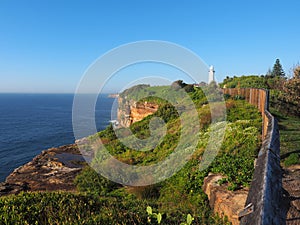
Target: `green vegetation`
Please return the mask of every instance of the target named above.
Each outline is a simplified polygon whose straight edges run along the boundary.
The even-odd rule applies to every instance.
[[[287,78],[280,64],[279,60],[276,60],[273,70],[268,72],[267,76],[250,76],[232,77],[234,78],[227,77],[220,85],[221,87],[232,88],[262,88],[270,90],[270,103],[271,107],[280,112],[290,116],[295,116],[299,117],[300,115],[300,67],[299,65],[292,69],[294,73],[291,78]]]
[[[188,95],[194,102],[198,113],[201,131],[196,149],[185,166],[173,176],[160,183],[142,187],[131,187],[121,186],[102,177],[88,166],[79,174],[75,180],[79,193],[23,193],[19,195],[0,198],[0,217],[4,224],[159,224],[229,224],[227,220],[214,215],[209,206],[207,197],[202,188],[204,179],[210,172],[219,173],[227,177],[222,181],[228,184],[228,190],[234,190],[249,186],[253,172],[253,162],[260,146],[261,116],[257,109],[242,100],[226,99],[227,122],[223,121],[222,113],[219,106],[220,92],[214,93],[212,85],[203,88],[207,95],[199,88],[192,88],[188,86]],[[137,165],[149,165],[154,164],[165,159],[174,151],[183,132],[194,127],[181,128],[179,116],[190,120],[190,110],[185,110],[179,115],[174,106],[168,102],[155,98],[160,104],[159,110],[155,113],[134,124],[130,128],[136,137],[143,139],[150,137],[149,124],[153,117],[161,117],[165,122],[167,127],[165,136],[158,145],[148,151],[136,151],[121,143],[114,132],[112,126],[88,138],[92,141],[100,137],[106,149],[119,160],[128,164]],[[215,142],[219,141],[218,136],[210,137],[210,132],[213,129],[217,131],[226,125],[225,137],[217,156],[209,166],[203,170],[198,169],[210,138]],[[154,100],[154,96],[167,95],[168,87],[150,87],[146,85],[140,85],[124,92],[131,98],[145,98],[144,92],[151,95],[148,99]],[[215,123],[211,124],[211,110],[215,110],[217,117]],[[97,154],[100,149],[95,153],[96,159],[103,156]],[[121,128],[118,132],[128,132]],[[185,96],[179,101],[185,101]],[[190,137],[185,137],[188,143]],[[211,104],[207,104],[209,98]]]
[[[259,76],[251,75],[253,76],[249,76],[233,77],[231,78],[227,76],[221,84],[220,82],[220,86],[226,88],[249,88],[253,87],[258,88],[263,88],[268,89],[270,84],[268,83],[270,80],[263,76]]]
[[[146,208],[148,203],[134,198],[121,199],[117,196],[113,197],[100,197],[83,193],[77,194],[62,192],[55,193],[49,192],[44,193],[22,193],[16,196],[0,197],[0,220],[1,224],[14,225],[53,224],[69,225],[94,224],[147,224],[147,215],[142,212],[141,208]]]
[[[184,221],[184,215],[191,214],[194,218],[194,224],[219,224],[220,220],[213,215],[208,205],[208,200],[206,195],[202,192],[203,179],[207,176],[209,172],[221,173],[227,177],[224,182],[228,183],[228,189],[233,190],[238,189],[249,185],[253,172],[253,162],[260,145],[261,121],[261,116],[257,109],[241,100],[236,101],[231,99],[226,100],[228,122],[223,144],[218,155],[211,165],[211,166],[204,170],[199,170],[199,165],[209,137],[210,124],[211,120],[210,107],[214,107],[218,108],[218,102],[207,105],[207,98],[201,89],[196,88],[188,94],[194,101],[200,117],[201,136],[196,150],[185,166],[177,173],[172,177],[158,184],[147,187],[137,187],[125,188],[126,192],[133,194],[141,199],[148,201],[154,201],[157,205],[157,210],[163,215],[161,223],[165,223],[165,219],[177,221]],[[168,103],[163,103],[157,112],[141,121],[134,124],[130,127],[131,131],[139,138],[145,138],[149,137],[149,123],[152,117],[162,117],[167,124],[167,133],[161,143],[155,148],[149,151],[135,151],[124,145],[120,141],[117,137],[113,135],[111,126],[98,134],[104,144],[105,148],[119,160],[134,165],[150,165],[163,160],[171,154],[176,147],[179,139],[181,130],[180,125],[179,116],[174,107]],[[151,89],[153,96],[163,92],[169,87],[150,87],[144,86],[134,90],[136,96],[144,97],[141,93],[148,93]],[[128,90],[127,94],[134,96]],[[119,132],[125,132],[121,128]],[[205,90],[208,94],[210,90]],[[96,138],[96,136],[90,138]]]
[[[287,115],[286,113],[282,113],[277,110],[273,108],[270,108],[270,110],[274,116],[275,116],[278,121],[280,132],[280,146],[281,158],[284,166],[289,166],[295,164],[300,164],[300,159],[296,157],[300,152],[300,129],[299,131],[300,123],[300,118],[292,115]]]
[[[278,120],[280,132],[280,148],[282,161],[284,166],[287,166],[300,163],[298,155],[300,151],[300,138],[299,140],[300,132],[299,128],[300,126],[300,82],[300,66],[298,65],[293,68],[293,76],[289,78],[286,77],[279,60],[276,60],[272,70],[271,70],[264,76],[244,76],[231,78],[227,77],[220,86],[230,88],[251,88],[249,87],[270,89],[270,111]]]
[[[156,220],[158,225],[159,224],[160,224],[162,220],[162,214],[160,213],[155,213],[152,211],[152,207],[150,206],[148,206],[146,210],[148,214],[148,221],[151,222],[151,218],[157,219]],[[186,222],[183,222],[179,224],[181,225],[191,225],[194,220],[194,218],[189,214],[188,213],[186,220]]]
[[[272,69],[270,76],[274,78],[275,77],[285,77],[285,72],[284,72],[281,64],[279,59],[276,59],[276,61],[273,67],[273,71]]]
[[[148,218],[149,222],[151,222],[151,218],[155,218],[156,219],[158,224],[160,224],[162,219],[162,214],[160,213],[155,213],[152,211],[152,207],[150,206],[148,206],[146,210],[148,214],[149,217]]]
[[[76,178],[74,182],[75,182],[79,191],[94,194],[92,193],[97,193],[103,196],[106,195],[121,186],[107,179],[102,176],[99,176],[91,167],[87,166],[82,170],[82,171]]]
[[[286,167],[297,164],[299,164],[300,160],[299,162],[299,154],[297,153],[293,153],[291,154],[285,159],[284,164]]]

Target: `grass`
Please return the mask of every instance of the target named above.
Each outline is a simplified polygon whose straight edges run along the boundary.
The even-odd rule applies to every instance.
[[[206,106],[207,101],[200,89],[190,94],[194,101],[196,101],[196,107],[199,114],[201,133],[197,148],[185,166],[173,176],[166,180],[156,185],[147,187],[138,187],[126,188],[126,191],[144,200],[154,200],[157,205],[157,210],[165,215],[167,219],[174,218],[178,221],[182,221],[183,215],[191,214],[195,219],[194,224],[221,224],[224,222],[216,222],[213,214],[209,206],[207,196],[203,193],[202,188],[203,181],[209,172],[219,173],[226,176],[224,182],[228,182],[230,190],[234,190],[249,186],[253,173],[253,163],[260,146],[261,120],[261,116],[257,109],[244,101],[228,99],[226,102],[227,110],[227,123],[225,137],[220,150],[217,156],[209,167],[203,170],[199,170],[199,166],[210,135],[209,130],[213,127],[209,124],[211,120],[210,107],[215,107],[217,111],[219,107],[218,101]],[[146,152],[136,151],[122,144],[118,138],[113,135],[112,126],[98,134],[102,140],[105,140],[105,147],[116,158],[125,163],[136,165],[150,165],[161,161],[168,157],[176,147],[181,133],[186,129],[191,128],[180,128],[180,122],[173,108],[166,104],[162,104],[157,112],[134,124],[129,128],[137,137],[146,138],[150,135],[148,124],[152,117],[157,116],[163,118],[167,124],[167,133],[161,143],[151,150]],[[79,183],[84,186],[79,189],[84,190],[87,184],[79,179]],[[82,178],[92,176],[87,174],[81,174]],[[180,115],[189,117],[188,111]],[[103,190],[101,182],[99,187],[93,189]],[[222,127],[219,121],[218,122],[214,125]],[[217,136],[212,139],[217,142]],[[138,89],[140,94],[142,89]]]
[[[291,153],[284,161],[285,168],[286,167],[288,167],[292,165],[299,164],[299,153]]]
[[[130,196],[125,201],[117,197],[112,196],[99,198],[98,196],[82,193],[77,194],[64,192],[45,192],[43,193],[22,193],[16,196],[15,195],[0,198],[0,224],[11,225],[32,225],[36,224],[43,225],[53,224],[68,225],[79,225],[84,224],[88,225],[97,224],[147,224],[147,217],[143,210],[149,203]]]
[[[296,155],[299,155],[300,151],[300,118],[295,116],[290,116],[285,114],[278,111],[273,108],[269,109],[273,115],[277,118],[279,126],[280,134],[280,146],[281,158],[284,166],[288,166],[294,164],[300,164],[300,161],[298,156],[298,161]]]

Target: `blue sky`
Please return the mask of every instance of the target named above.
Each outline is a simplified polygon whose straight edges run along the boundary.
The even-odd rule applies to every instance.
[[[27,1],[1,0],[0,5],[0,92],[29,92],[33,93],[50,92],[67,93],[74,92],[81,78],[91,63],[108,51],[120,45],[141,40],[160,40],[172,42],[183,46],[191,50],[201,57],[206,64],[215,66],[217,81],[222,81],[225,76],[249,74],[265,74],[270,66],[271,68],[278,57],[286,72],[290,72],[291,67],[300,61],[299,16],[300,2],[296,0],[290,1],[218,1],[214,0],[208,1],[140,0],[80,1],[44,0]],[[110,91],[114,91],[121,87],[115,82]],[[130,80],[130,74],[125,78]]]

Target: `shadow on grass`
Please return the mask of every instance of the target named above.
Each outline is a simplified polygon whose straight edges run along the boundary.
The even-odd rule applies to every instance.
[[[286,159],[284,158],[290,157],[288,156],[294,153],[296,153],[300,154],[300,150],[294,150],[296,151],[292,151],[281,155],[281,160]]]

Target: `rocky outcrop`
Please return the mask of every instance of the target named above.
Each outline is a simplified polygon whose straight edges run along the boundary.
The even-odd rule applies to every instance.
[[[120,125],[124,127],[128,127],[132,124],[143,119],[143,118],[154,113],[158,110],[159,105],[157,104],[145,101],[143,102],[137,102],[133,100],[127,100],[126,98],[120,97],[118,99],[119,108],[118,109],[118,120]]]
[[[16,194],[22,191],[55,191],[59,190],[70,191],[75,191],[74,179],[85,164],[85,160],[79,151],[76,144],[72,144],[55,148],[48,149],[37,156],[30,162],[14,170],[6,179],[6,181],[0,184],[0,196],[11,194]]]
[[[0,183],[0,196],[2,196],[12,194],[17,194],[21,192],[22,191],[27,191],[29,190],[27,182],[17,183],[10,184],[12,183],[8,183],[2,182],[4,183]]]
[[[119,96],[120,95],[116,93],[114,94],[109,94],[108,97],[111,98],[118,98]]]
[[[207,194],[209,201],[210,206],[214,211],[216,213],[221,216],[227,216],[228,220],[234,225],[238,225],[240,223],[239,220],[238,215],[244,208],[248,193],[248,190],[244,189],[238,190],[233,192],[227,189],[227,184],[223,184],[221,185],[217,182],[225,177],[217,174],[209,174],[204,180],[203,190]]]

